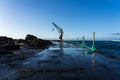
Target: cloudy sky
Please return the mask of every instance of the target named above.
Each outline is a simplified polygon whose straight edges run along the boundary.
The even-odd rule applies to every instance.
[[[120,0],[0,0],[0,36],[8,36],[16,38],[24,38],[26,34],[32,34],[37,36],[41,38],[48,39],[57,39],[59,35],[57,31],[58,30],[52,31],[53,30],[51,29],[55,27],[52,25],[52,22],[55,22],[58,26],[62,28],[64,32],[64,39],[73,39],[80,38],[84,35],[87,38],[91,38],[92,34],[92,32],[96,32],[96,38],[99,39],[112,38],[116,37],[120,37],[119,33],[120,35]]]

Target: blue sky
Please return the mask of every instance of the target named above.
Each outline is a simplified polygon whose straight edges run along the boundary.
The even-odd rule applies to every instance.
[[[120,37],[119,35],[111,35],[113,34],[120,33],[120,1],[118,0],[0,0],[0,36],[4,36],[3,35],[12,37],[17,38],[23,38],[27,35],[25,34],[32,34],[44,39],[57,39],[59,35],[57,31],[52,31],[52,29],[54,26],[53,27],[52,22],[54,22],[64,30],[64,39],[73,39],[80,38],[84,35],[87,38],[91,38],[92,34],[92,32],[96,32],[96,37],[97,39],[101,38],[103,39],[108,38]]]

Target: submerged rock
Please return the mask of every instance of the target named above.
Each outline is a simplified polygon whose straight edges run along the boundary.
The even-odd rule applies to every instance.
[[[19,76],[20,78],[20,74],[18,69],[12,68],[9,66],[5,64],[1,64],[0,67],[0,80],[14,80],[18,78]]]

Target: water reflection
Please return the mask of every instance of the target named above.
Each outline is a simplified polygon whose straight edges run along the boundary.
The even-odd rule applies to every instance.
[[[92,70],[95,71],[95,64],[96,60],[95,56],[95,52],[91,52],[85,48],[82,48],[82,52],[83,56],[87,55],[85,56],[90,55],[91,55],[92,59],[90,59],[91,61],[92,66]]]
[[[82,53],[84,57],[85,54],[85,50],[86,49],[82,48]]]
[[[92,71],[95,72],[95,67],[96,67],[95,64],[96,60],[95,55],[95,53],[92,53]],[[93,73],[95,74],[97,73]]]
[[[59,45],[60,51],[60,53],[63,54],[63,45],[61,41]]]

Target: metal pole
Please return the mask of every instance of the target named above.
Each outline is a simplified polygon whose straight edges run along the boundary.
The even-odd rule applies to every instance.
[[[85,37],[83,35],[82,40],[83,38],[83,43],[85,41]]]
[[[93,47],[95,44],[95,32],[93,32]]]

